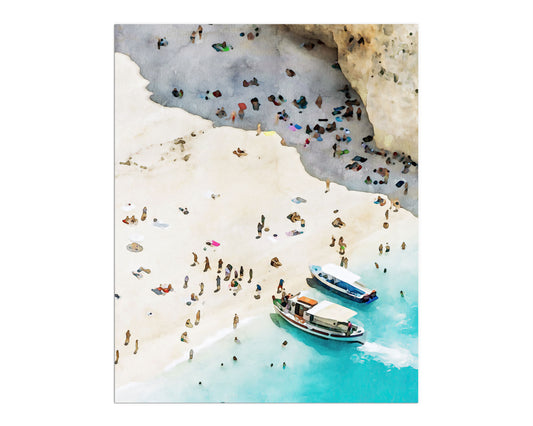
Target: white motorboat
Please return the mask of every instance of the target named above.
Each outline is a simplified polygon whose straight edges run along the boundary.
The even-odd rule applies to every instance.
[[[325,339],[364,344],[364,328],[351,323],[350,319],[357,314],[355,311],[334,303],[327,301],[318,302],[300,293],[294,296],[287,296],[279,300],[273,295],[273,302],[276,312],[292,325],[308,333]]]
[[[310,265],[310,270],[312,274],[318,281],[321,285],[337,294],[355,301],[359,303],[370,303],[378,299],[376,291],[368,288],[358,281],[361,277],[353,273],[342,267],[332,264],[327,264],[322,267],[315,265]]]

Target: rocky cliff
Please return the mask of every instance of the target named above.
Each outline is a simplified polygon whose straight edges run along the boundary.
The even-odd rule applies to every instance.
[[[338,61],[342,71],[354,89],[358,92],[366,106],[370,120],[374,127],[374,138],[378,147],[411,155],[414,160],[418,162],[418,26],[398,24],[384,25],[335,25],[309,24],[304,25],[285,25],[293,32],[301,36],[319,40],[338,51]]]

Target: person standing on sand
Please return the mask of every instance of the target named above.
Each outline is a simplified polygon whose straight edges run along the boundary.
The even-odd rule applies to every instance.
[[[284,280],[282,279],[280,279],[277,289],[277,293],[279,294],[283,289]]]
[[[390,250],[390,247],[388,243],[387,243],[385,247],[385,251],[387,254]]]
[[[333,158],[335,158],[336,153],[337,145],[335,142],[333,146],[332,145],[333,153]]]
[[[189,278],[190,277],[186,276],[185,275],[183,288],[187,288],[188,284]]]
[[[360,122],[361,118],[362,113],[361,108],[358,108],[356,114],[357,114],[357,118]]]
[[[344,267],[347,268],[348,268],[348,258],[346,257],[344,257]]]
[[[231,113],[231,120],[233,124],[234,122],[236,117],[236,113],[237,112],[233,111]]]
[[[402,242],[401,248],[403,249],[401,250],[405,250],[406,245],[405,242]]]
[[[195,325],[198,325],[200,321],[200,310],[198,310],[196,314],[196,318]]]
[[[259,136],[261,133],[261,125],[259,122],[257,126],[257,131],[256,136]]]
[[[379,250],[379,254],[382,255],[383,250],[383,246],[381,243],[378,249]]]
[[[238,278],[238,273],[236,269],[234,271],[234,275],[236,281]]]
[[[223,260],[221,259],[219,259],[218,262],[217,274],[221,273],[221,270],[223,266]]]
[[[116,358],[114,363],[115,365],[118,364],[119,356],[119,350],[116,350]]]
[[[211,269],[208,257],[206,255],[205,260],[205,264],[204,271],[202,272],[206,272],[206,271]]]
[[[200,284],[200,289],[199,296],[201,296],[203,294],[204,290],[204,285],[202,281]]]
[[[229,264],[228,264],[225,269],[225,276],[224,281],[228,281],[230,279],[231,269]]]
[[[387,221],[389,217],[389,210],[386,210],[385,213],[385,217]]]
[[[234,330],[237,326],[239,322],[239,318],[237,314],[234,315],[233,324],[233,325]]]
[[[129,330],[127,330],[126,335],[126,339],[124,345],[128,345],[129,343],[130,338],[131,334]]]
[[[190,349],[189,354],[189,360],[192,360],[193,358],[194,353],[193,349]]]
[[[138,338],[135,342],[135,350],[133,354],[137,354],[138,350]]]
[[[249,278],[248,283],[251,283],[253,276],[253,271],[251,267],[249,270]]]
[[[262,213],[261,218],[261,224],[264,228],[265,221],[265,217]]]
[[[330,237],[332,238],[331,244],[328,246],[333,247],[335,246],[335,242],[336,240],[334,236]]]
[[[378,269],[379,269],[379,265],[376,261],[375,263],[375,267]]]
[[[329,192],[330,188],[330,180],[328,179],[326,179],[326,191],[325,191],[326,193]]]
[[[198,257],[196,253],[192,252],[193,258],[193,264],[190,266],[194,266],[199,263],[198,261]]]
[[[195,42],[196,31],[193,31],[190,37],[191,42],[194,44]]]
[[[244,274],[244,270],[242,265],[241,265],[239,273],[239,281],[243,281],[242,280]]]
[[[260,223],[258,223],[257,228],[258,236],[256,236],[256,240],[257,239],[261,238],[262,234],[263,225]]]
[[[200,26],[199,24],[198,29],[199,40],[203,39],[202,38],[203,29],[201,25]]]
[[[217,287],[215,291],[213,292],[217,292],[220,291],[220,282],[221,280],[219,275],[217,275],[216,282]]]

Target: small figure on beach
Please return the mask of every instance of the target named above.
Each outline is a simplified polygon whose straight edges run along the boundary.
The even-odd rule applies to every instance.
[[[286,368],[286,364],[287,363],[283,362],[282,367],[284,370]]]
[[[359,107],[356,112],[357,116],[357,118],[360,122],[361,119],[362,111],[360,107]]]
[[[223,265],[223,260],[221,259],[219,259],[218,262],[217,274],[221,273],[221,272]]]
[[[383,224],[383,228],[388,229],[389,225],[389,223],[388,222],[384,222]]]
[[[249,278],[248,283],[251,283],[253,276],[253,271],[251,267],[249,270]]]
[[[199,263],[198,261],[198,257],[196,253],[192,252],[193,258],[193,264],[190,265],[193,266],[194,266]]]
[[[138,350],[138,339],[136,339],[135,344],[135,352],[134,350],[133,354],[137,354]]]
[[[329,192],[330,188],[330,180],[328,179],[326,179],[326,191],[325,191],[326,193]]]
[[[216,289],[214,291],[215,293],[219,291],[220,291],[220,282],[221,280],[219,275],[217,275],[216,282]]]
[[[225,271],[225,276],[224,281],[228,281],[230,278],[231,270],[232,269],[228,267],[231,265],[227,265],[229,266],[226,266]]]
[[[190,349],[189,354],[189,360],[192,360],[193,358],[194,353],[193,349]]]
[[[259,122],[257,126],[257,131],[256,136],[259,136],[261,133],[261,125]]]
[[[273,257],[275,258],[272,258],[270,264],[275,267],[277,268],[281,266],[282,266],[282,264],[277,257]]]
[[[375,264],[376,269],[380,268],[379,267],[379,265],[376,261]]]
[[[198,325],[200,322],[200,310],[198,310],[196,314],[196,318],[195,325]]]
[[[288,343],[286,339],[284,342],[283,340],[282,347],[286,347]]]
[[[402,290],[400,292],[401,297],[403,298],[404,296],[404,294]]]
[[[233,361],[237,361],[237,357],[235,356],[233,356]]]
[[[339,228],[341,228],[345,226],[346,225],[338,216],[332,223],[333,226]]]
[[[177,88],[174,88],[172,91],[173,96],[177,98],[183,98],[183,95],[184,93],[182,89],[178,90]]]
[[[191,319],[187,319],[185,325],[185,326],[189,328],[193,328],[193,326],[190,320]]]
[[[387,254],[390,250],[390,247],[388,243],[387,243],[385,247],[385,251]]]
[[[224,109],[224,107],[220,107],[222,108],[218,108],[216,113],[215,115],[220,118],[226,117],[227,114],[226,113]]]
[[[239,344],[241,343],[237,336],[235,336],[234,341],[234,343]]]
[[[236,117],[236,113],[237,112],[233,111],[231,113],[231,120],[233,124],[234,122]]]
[[[334,236],[330,237],[332,238],[332,240],[329,246],[332,247],[336,246],[335,245],[335,242],[336,240]]]
[[[196,31],[193,31],[190,37],[191,42],[194,44],[195,42]]]
[[[243,150],[242,150],[239,148],[236,149],[238,150],[234,150],[233,153],[234,154],[238,156],[240,158],[242,156],[247,156],[247,153]]]
[[[295,76],[295,72],[294,71],[290,69],[286,69],[286,73],[289,77],[293,77]]]
[[[387,268],[384,268],[383,272],[386,273],[387,272]]]
[[[130,338],[131,334],[129,330],[127,330],[126,335],[126,339],[124,345],[128,345],[129,343]]]
[[[403,249],[401,250],[405,250],[406,244],[405,242],[402,242],[401,248]]]
[[[141,221],[145,221],[145,220],[147,216],[147,207],[144,207],[143,210],[141,217]]]
[[[382,256],[383,248],[383,244],[380,244],[379,248],[378,248],[380,256],[381,254]]]
[[[203,294],[204,290],[204,284],[202,281],[200,284],[200,289],[199,296],[201,296]]]
[[[262,234],[263,225],[259,222],[257,226],[257,231],[258,235],[256,236],[256,240],[257,239],[261,238]]]
[[[203,39],[202,38],[203,29],[201,25],[199,25],[198,28],[197,32],[198,31],[199,40]]]
[[[184,279],[184,283],[183,288],[187,288],[188,286],[189,277],[186,275]]]
[[[116,350],[116,358],[114,363],[115,365],[118,364],[119,356],[119,350]]]
[[[277,289],[277,293],[279,294],[283,289],[284,280],[282,279],[280,279]]]
[[[315,103],[318,107],[319,108],[321,108],[322,104],[322,97],[319,95],[316,100]]]
[[[385,217],[387,221],[389,218],[389,211],[388,208],[385,212]]]
[[[239,281],[243,281],[242,280],[244,273],[244,269],[242,265],[240,266],[239,275]]]
[[[185,332],[187,331],[183,332],[180,338],[181,343],[182,342],[189,343],[188,337],[187,336],[187,332]]]
[[[191,301],[196,301],[200,300],[198,298],[198,296],[196,296],[193,292],[190,297],[191,297]]]
[[[237,314],[234,315],[233,324],[233,328],[236,328],[239,322],[239,318]]]
[[[202,272],[206,272],[206,271],[211,269],[208,257],[206,255],[204,263],[205,261],[204,271]]]

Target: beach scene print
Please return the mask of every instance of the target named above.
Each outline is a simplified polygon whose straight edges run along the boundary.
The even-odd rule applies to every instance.
[[[405,24],[287,25],[226,24],[116,25],[114,29],[115,125],[114,157],[115,285],[114,349],[115,401],[119,403],[200,403],[285,402],[414,403],[418,396],[418,26]]]

